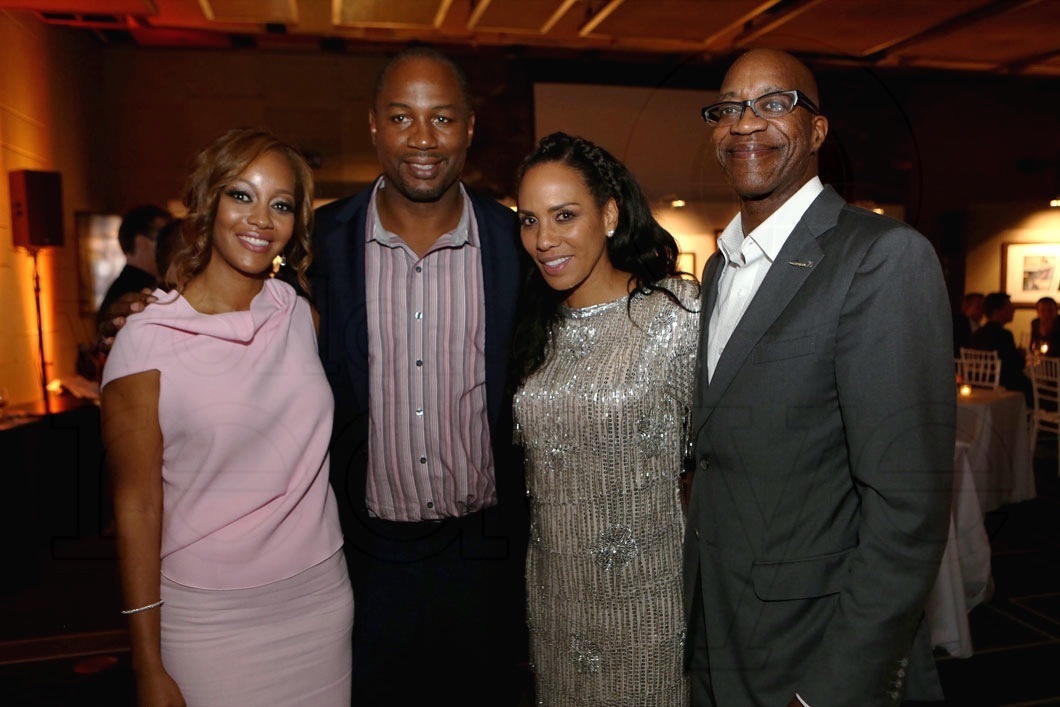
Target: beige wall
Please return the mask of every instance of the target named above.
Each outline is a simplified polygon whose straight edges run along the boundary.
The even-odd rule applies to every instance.
[[[966,291],[990,293],[1001,289],[1001,265],[1003,245],[1007,243],[1060,243],[1060,208],[1050,208],[1043,202],[1035,203],[984,204],[970,207],[967,214],[968,248],[966,259]],[[1037,316],[1032,307],[1018,307],[1013,321],[1009,326],[1017,341],[1026,344],[1029,338],[1031,320]],[[1041,292],[1060,301],[1060,292]]]
[[[0,312],[4,313],[0,330],[0,385],[7,388],[15,405],[40,399],[37,330],[33,291],[33,261],[29,254],[13,247],[8,171],[23,169],[58,171],[62,175],[65,246],[43,250],[39,257],[42,292],[43,325],[49,379],[60,378],[74,371],[77,340],[89,340],[79,307],[76,247],[72,232],[74,211],[91,207],[97,187],[94,176],[92,122],[83,118],[98,111],[97,99],[91,93],[99,84],[98,52],[87,35],[47,26],[25,13],[0,10],[0,217]]]

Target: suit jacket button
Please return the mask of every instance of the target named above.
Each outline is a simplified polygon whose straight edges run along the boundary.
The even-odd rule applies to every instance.
[[[709,460],[706,458],[702,458],[699,463],[699,467],[703,470],[707,470],[709,467]]]

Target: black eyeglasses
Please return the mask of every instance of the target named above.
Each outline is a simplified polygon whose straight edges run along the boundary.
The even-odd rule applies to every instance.
[[[756,116],[768,120],[773,120],[789,114],[798,106],[802,106],[814,115],[820,114],[819,108],[804,94],[798,90],[770,92],[751,100],[719,102],[703,108],[701,114],[704,120],[711,126],[730,125],[739,121],[748,107]]]

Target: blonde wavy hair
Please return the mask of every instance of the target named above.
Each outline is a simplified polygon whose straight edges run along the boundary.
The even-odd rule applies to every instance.
[[[309,291],[306,273],[311,262],[311,237],[313,222],[313,177],[311,169],[298,150],[264,130],[253,128],[236,128],[225,133],[200,152],[195,159],[185,182],[183,202],[188,211],[181,224],[181,236],[172,258],[171,271],[175,285],[179,291],[193,278],[204,270],[211,256],[213,228],[220,198],[227,186],[258,158],[273,150],[286,158],[295,176],[295,222],[292,237],[282,253],[304,291]]]

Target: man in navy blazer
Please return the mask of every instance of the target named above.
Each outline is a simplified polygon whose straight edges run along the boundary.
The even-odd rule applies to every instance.
[[[738,58],[725,77],[718,104],[703,109],[720,162],[739,197],[741,212],[719,237],[719,248],[704,268],[699,382],[693,419],[696,469],[687,520],[684,594],[689,617],[686,647],[695,705],[897,705],[902,699],[929,700],[942,698],[923,610],[947,537],[954,448],[955,401],[950,315],[940,267],[930,243],[907,225],[851,206],[817,178],[817,154],[828,130],[811,72],[788,53],[756,49]]]
[[[415,48],[396,55],[381,71],[368,121],[384,173],[370,189],[317,210],[312,292],[320,314],[320,352],[334,392],[336,409],[330,476],[339,503],[356,606],[353,645],[353,703],[369,705],[436,704],[506,704],[517,700],[516,655],[525,620],[521,577],[527,527],[520,469],[511,454],[510,402],[505,389],[519,278],[516,223],[513,212],[464,188],[458,180],[473,135],[474,117],[464,75],[447,57],[427,48]],[[386,427],[402,400],[372,400],[369,386],[413,364],[398,355],[376,359],[385,344],[371,341],[369,331],[401,332],[422,325],[437,345],[408,369],[429,376],[425,391],[451,373],[452,347],[473,351],[484,363],[485,391],[478,420],[467,422],[453,412],[442,441],[427,439],[422,459],[417,451],[408,470],[388,442],[400,431]],[[461,457],[472,453],[457,445],[454,467],[471,466],[476,477],[495,480],[497,503],[464,510],[464,499],[430,498],[420,519],[398,513],[371,497],[368,478],[384,484],[389,474],[418,473],[446,451],[447,434],[474,444],[484,436],[453,427],[477,424],[487,431],[493,459]],[[468,345],[469,333],[417,313],[387,308],[398,287],[414,288],[412,272],[430,271],[444,292],[461,275],[445,269],[465,251],[475,271],[481,266],[481,281],[466,291],[482,293],[478,299],[450,303],[456,321],[480,316],[484,326],[483,349]],[[393,279],[394,292],[368,292],[370,256],[408,270],[409,277]],[[457,391],[460,399],[438,401],[450,414],[481,388]],[[425,415],[442,414],[422,407],[409,415],[410,429]],[[393,389],[416,388],[421,382],[412,375]],[[371,322],[383,310],[396,321]],[[456,512],[441,511],[447,500]]]

